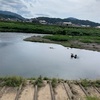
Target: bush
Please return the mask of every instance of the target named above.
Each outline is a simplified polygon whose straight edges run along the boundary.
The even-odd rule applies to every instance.
[[[25,79],[24,79],[21,77],[13,76],[15,77],[8,77],[4,78],[4,85],[14,87],[20,86],[20,85],[25,83]]]
[[[58,81],[56,78],[53,78],[51,82],[52,87],[55,88],[56,88]]]
[[[37,85],[40,89],[40,87],[44,86],[43,79],[41,76],[35,81],[34,85]]]
[[[81,83],[83,87],[87,87],[91,86],[91,81],[87,80],[88,79],[84,79],[80,81],[82,82]]]
[[[99,88],[100,86],[100,80],[95,80],[97,81],[92,82],[93,85]]]
[[[44,77],[43,80],[50,80],[50,78],[46,77]]]

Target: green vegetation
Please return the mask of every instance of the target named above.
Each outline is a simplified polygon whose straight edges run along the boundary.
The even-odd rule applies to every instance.
[[[100,80],[96,80],[96,81],[91,82],[91,84],[97,87],[100,87]]]
[[[72,22],[74,24],[85,25],[89,25],[93,27],[100,26],[100,24],[98,23],[92,22],[88,20],[82,20],[71,17],[62,19],[61,18],[57,18],[43,17],[38,17],[37,19],[41,20],[45,20],[46,22],[56,24],[56,23],[61,24],[58,22],[62,22],[60,23],[65,22]]]
[[[55,78],[54,77],[51,81],[51,84],[53,88],[57,88],[56,87],[58,83],[58,80]]]
[[[86,96],[86,100],[100,100],[100,99],[96,97],[92,97],[88,96],[87,98]]]
[[[82,79],[81,81],[81,85],[84,87],[90,87],[91,85],[91,81],[86,79]]]
[[[44,77],[43,80],[48,80],[46,81],[52,80],[50,78],[46,77]]]
[[[38,77],[34,84],[35,85],[36,85],[40,88],[44,86],[43,79],[41,75],[39,78]]]
[[[77,41],[85,43],[100,43],[100,37],[94,36],[75,36],[61,35],[54,35],[50,36],[44,36],[43,38],[52,40],[53,41],[63,42],[66,41],[68,42],[73,41]]]
[[[74,95],[77,95],[77,92],[73,89],[71,85],[72,83],[75,84],[76,83],[75,79],[74,81],[70,81],[69,79],[69,81],[67,80],[54,78],[50,79],[51,78],[39,76],[36,80],[36,78],[28,78],[28,82],[30,79],[30,81],[34,80],[34,85],[37,85],[38,87],[39,88],[43,86],[44,86],[44,80],[45,80],[49,81],[47,80],[51,81],[51,84],[53,88],[54,93],[56,94],[56,93],[55,89],[58,84],[58,83],[63,82],[67,82],[71,90]],[[0,86],[4,86],[15,87],[19,87],[22,83],[22,85],[25,84],[27,79],[21,78],[23,77],[14,76],[12,77],[0,77]],[[85,87],[84,88],[92,86],[96,85],[94,86],[100,87],[100,80],[98,80],[94,81],[85,79],[81,79],[80,81],[77,81],[77,85],[79,83],[83,84],[81,85]],[[87,100],[100,100],[100,98],[96,97],[87,96],[86,99]],[[72,96],[72,99],[74,99],[74,96]]]
[[[40,39],[39,37],[37,38],[38,37],[23,39],[26,41],[38,42],[55,43],[60,44],[67,47],[75,48],[79,48],[93,50],[100,51],[100,46],[99,48],[100,40],[100,29],[96,28],[91,28],[75,27],[70,27],[51,25],[44,25],[32,23],[18,22],[0,22],[0,31],[3,32],[18,32],[33,33],[50,34],[54,34],[51,36],[44,36],[44,37]],[[97,43],[95,44],[89,45],[91,44],[88,43]],[[85,44],[82,44],[83,43]]]
[[[21,85],[22,83],[24,85],[26,82],[26,80],[30,80],[33,84],[38,86],[39,87],[45,86],[44,85],[44,80],[48,81],[46,82],[51,82],[52,87],[56,88],[54,87],[56,87],[58,83],[63,82],[67,82],[69,85],[70,87],[70,83],[72,82],[72,83],[76,84],[77,83],[78,84],[79,83],[84,87],[86,87],[95,86],[99,88],[100,86],[100,80],[97,80],[93,81],[95,80],[82,79],[79,81],[73,81],[70,82],[70,81],[62,79],[44,77],[40,76],[37,78],[30,78],[26,79],[18,76],[13,76],[11,77],[0,77],[0,86],[7,86],[16,87]]]
[[[29,80],[36,80],[38,78],[32,77],[30,78],[27,79]]]
[[[100,80],[93,81],[86,79],[82,79],[81,82],[82,86],[85,87],[93,86],[100,87]]]
[[[22,83],[24,86],[25,82],[25,79],[21,77],[15,76],[11,77],[7,77],[1,78],[0,79],[2,82],[2,84],[0,84],[1,86],[5,86],[16,87],[20,86]]]
[[[77,48],[84,49],[93,50],[100,51],[100,37],[98,36],[76,36],[62,35],[53,35],[51,36],[44,36],[43,39],[49,39],[47,40],[49,41],[45,40],[47,41],[44,40],[44,42],[49,43],[47,42],[53,43],[60,44],[66,47]],[[34,37],[32,40],[34,41]],[[32,41],[30,39],[27,40]]]
[[[50,36],[44,36],[43,38],[49,39],[55,41],[67,41],[71,39],[72,37],[73,36],[61,35],[54,35]]]
[[[3,32],[22,32],[31,33],[35,33],[50,34],[59,34],[63,35],[78,36],[100,36],[100,29],[94,28],[89,28],[75,27],[67,27],[52,25],[44,25],[31,23],[19,22],[0,22],[0,31]]]
[[[29,23],[15,22],[0,22],[0,31],[3,32],[20,32],[31,33],[35,33],[50,34],[56,34],[61,31],[62,31],[62,28],[61,28],[57,26],[52,26],[37,24]]]

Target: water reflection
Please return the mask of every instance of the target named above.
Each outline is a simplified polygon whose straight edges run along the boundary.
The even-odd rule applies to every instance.
[[[27,42],[23,41],[23,37],[24,38],[31,36],[32,36],[32,34],[12,33],[0,33],[0,44],[2,45],[0,48],[0,74],[1,76],[5,75],[19,75],[27,77],[37,76],[41,75],[44,76],[54,77],[58,77],[70,79],[88,78],[92,78],[92,79],[96,78],[100,78],[100,72],[99,67],[100,63],[99,58],[100,60],[100,52],[97,52],[85,50],[76,49],[66,48],[60,45],[52,44],[41,43]],[[78,55],[79,59],[71,59],[71,53],[76,54]],[[7,44],[4,44],[5,43]],[[51,47],[53,48],[50,48]]]

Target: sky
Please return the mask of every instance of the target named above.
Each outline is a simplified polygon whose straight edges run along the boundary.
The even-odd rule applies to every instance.
[[[100,0],[0,0],[0,10],[7,11],[9,11],[17,13],[26,18],[43,17],[50,17],[61,18],[65,18],[72,17],[85,20],[90,20],[95,22],[99,22],[100,24]]]

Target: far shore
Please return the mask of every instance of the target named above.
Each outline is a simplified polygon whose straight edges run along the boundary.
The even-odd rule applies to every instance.
[[[43,38],[45,37],[35,36],[30,36],[32,37],[25,38],[24,41],[36,42],[45,43],[49,43],[60,44],[66,47],[75,48],[89,50],[96,51],[100,52],[100,44],[98,43],[84,43],[77,40],[65,41],[54,41],[49,39]]]

